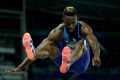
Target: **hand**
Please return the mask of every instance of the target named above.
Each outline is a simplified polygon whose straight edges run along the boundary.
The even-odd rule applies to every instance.
[[[15,73],[21,71],[21,69],[19,68],[15,68],[11,70],[5,70],[5,72],[11,73]]]
[[[92,64],[93,66],[100,67],[101,65],[101,61],[99,56],[94,56],[92,60]]]

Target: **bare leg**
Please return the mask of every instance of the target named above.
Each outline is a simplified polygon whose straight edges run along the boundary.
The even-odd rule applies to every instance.
[[[61,73],[66,73],[66,72],[69,68],[75,61],[77,61],[82,55],[84,53],[83,51],[84,51],[84,40],[79,41],[78,43],[76,44],[75,50],[72,51],[72,50],[70,50],[70,47],[69,46],[66,46],[63,48],[63,51],[62,51],[62,63],[60,67],[60,71]],[[71,52],[70,52],[71,51]],[[71,54],[70,54],[71,53]]]
[[[35,54],[35,58],[39,58],[44,59],[48,57],[51,59],[53,59],[57,57],[58,55],[58,48],[54,46],[50,45],[46,45],[44,49],[40,47],[42,46],[40,44],[36,49]]]
[[[84,45],[85,47],[84,42],[83,40],[82,40],[78,42],[76,46],[77,51],[76,49],[75,51],[74,49],[73,54],[70,55],[70,65],[71,65],[76,61],[83,55],[84,51]],[[78,48],[78,49],[77,50],[77,48]],[[79,51],[78,52],[78,50],[79,50]],[[75,53],[75,54],[74,55],[74,53]]]

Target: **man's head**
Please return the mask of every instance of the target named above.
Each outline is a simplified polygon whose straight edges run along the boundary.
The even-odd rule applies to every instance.
[[[77,15],[77,13],[76,9],[72,6],[69,6],[65,7],[65,8],[63,12],[63,16],[72,16]]]
[[[76,9],[72,6],[68,6],[67,8],[66,6],[63,12],[63,22],[66,24],[68,31],[73,32],[77,24],[77,13]]]

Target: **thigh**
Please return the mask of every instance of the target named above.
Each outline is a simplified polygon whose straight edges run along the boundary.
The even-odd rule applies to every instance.
[[[40,48],[36,53],[36,58],[39,58],[44,59],[48,57],[52,59],[53,59],[58,56],[58,51],[57,47],[56,47],[52,45],[48,45],[43,48]]]
[[[89,50],[85,52],[83,56],[82,54],[82,57],[77,60],[71,67],[71,70],[77,73],[82,73],[86,71],[89,65],[90,61],[90,55]]]
[[[59,48],[55,46],[50,46],[49,53],[49,57],[52,59],[54,59],[58,57],[60,52],[59,53]]]
[[[59,48],[58,52],[58,56],[51,60],[58,66],[59,68],[62,62],[62,59],[61,50]]]

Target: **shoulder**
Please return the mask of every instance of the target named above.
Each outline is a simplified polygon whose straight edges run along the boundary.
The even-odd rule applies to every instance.
[[[63,24],[60,24],[52,30],[48,36],[48,39],[52,40],[56,40],[61,38],[63,34],[63,26],[64,28]]]
[[[63,30],[64,28],[64,23],[59,24],[56,28],[53,29],[58,30]]]
[[[82,33],[87,35],[88,34],[92,34],[93,32],[91,26],[90,26],[84,21],[80,21],[81,27],[81,31]]]
[[[64,27],[64,23],[62,23],[60,24],[51,31],[55,33],[56,32],[63,32]]]

